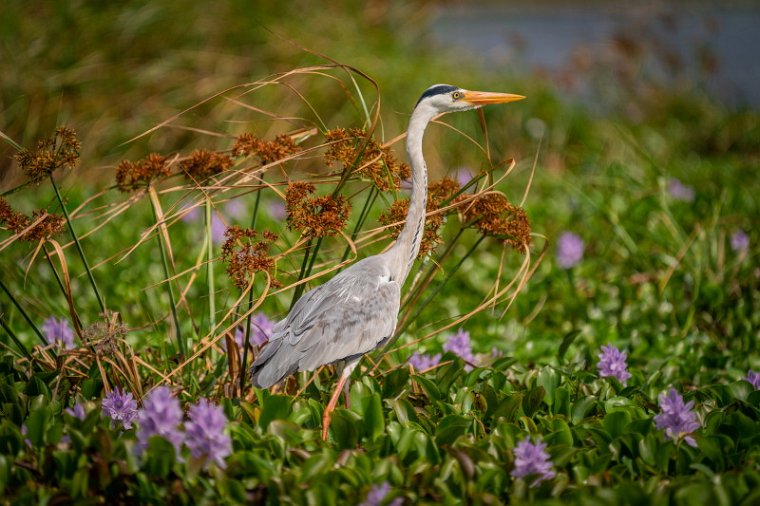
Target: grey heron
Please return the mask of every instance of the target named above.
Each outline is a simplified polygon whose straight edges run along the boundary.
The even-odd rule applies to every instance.
[[[422,147],[424,131],[431,120],[442,113],[470,110],[486,105],[510,102],[526,98],[514,94],[472,91],[445,84],[435,84],[422,93],[411,115],[406,140],[407,155],[412,169],[412,189],[406,221],[394,245],[385,252],[362,259],[321,285],[305,293],[294,305],[287,316],[275,325],[271,338],[252,365],[251,372],[253,385],[260,388],[271,387],[297,371],[311,371],[323,366],[343,361],[345,365],[323,415],[322,439],[327,439],[331,416],[344,385],[363,355],[382,346],[392,337],[397,323],[402,287],[419,252],[425,220],[427,193],[427,170]]]

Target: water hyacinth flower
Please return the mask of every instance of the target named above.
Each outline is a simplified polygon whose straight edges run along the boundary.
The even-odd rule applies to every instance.
[[[673,199],[688,202],[693,202],[695,199],[695,190],[690,186],[686,185],[677,178],[673,178],[668,182],[667,191]]]
[[[80,420],[81,421],[85,420],[86,416],[86,412],[85,411],[84,406],[81,402],[77,402],[72,408],[65,408],[65,412],[71,416]]]
[[[657,428],[665,431],[666,436],[673,441],[677,441],[683,438],[691,447],[696,447],[696,442],[690,434],[699,428],[700,425],[696,418],[696,414],[691,410],[694,404],[693,400],[685,404],[681,395],[672,387],[667,394],[663,392],[659,396],[659,404],[663,412],[653,417]]]
[[[423,371],[431,368],[439,364],[442,355],[439,353],[433,355],[429,354],[422,354],[415,352],[409,359],[407,363],[411,365],[416,371]]]
[[[268,342],[272,334],[275,323],[271,320],[263,313],[259,312],[254,315],[251,320],[251,324],[249,340],[249,344],[253,347],[258,347],[262,346]],[[245,337],[245,331],[243,325],[236,328],[234,339],[242,351],[243,344]]]
[[[131,429],[132,423],[137,416],[137,403],[130,392],[123,392],[117,387],[107,394],[101,403],[102,409],[102,414],[111,419],[111,427],[114,428],[119,424],[124,429]]]
[[[279,221],[285,220],[287,215],[286,206],[284,202],[280,200],[276,200],[269,203],[268,208],[269,213],[272,218]]]
[[[730,244],[733,251],[739,253],[748,250],[749,246],[749,238],[747,234],[742,230],[738,230],[731,236],[730,240]]]
[[[749,369],[747,376],[743,379],[751,384],[756,390],[760,389],[760,372],[755,372]]]
[[[514,450],[515,462],[515,467],[510,474],[516,478],[535,475],[536,479],[531,483],[530,487],[535,487],[542,481],[554,478],[556,474],[552,467],[554,467],[546,450],[546,444],[541,441],[532,444],[529,437],[518,443]]]
[[[472,350],[470,335],[467,331],[460,329],[457,333],[449,337],[448,341],[443,346],[443,351],[451,352],[461,358],[466,362],[471,364],[475,364],[475,357]]]
[[[224,432],[228,421],[221,407],[211,403],[206,399],[201,399],[189,409],[189,419],[185,426],[185,442],[193,458],[205,460],[204,468],[208,468],[211,464],[215,464],[222,469],[226,468],[225,458],[231,454],[231,438]]]
[[[469,168],[465,167],[460,167],[456,172],[456,180],[460,187],[460,188],[464,188],[472,179],[474,177],[473,173]]]
[[[162,386],[153,390],[145,399],[143,403],[143,408],[138,411],[137,418],[138,427],[137,434],[137,444],[135,448],[138,455],[143,453],[147,448],[149,439],[153,436],[161,436],[172,444],[178,453],[185,436],[179,428],[182,417],[182,411],[178,400],[173,397],[168,387]]]
[[[576,265],[583,259],[585,247],[584,241],[576,234],[572,232],[563,232],[560,236],[557,243],[556,257],[558,265],[564,269],[569,269]]]
[[[74,348],[74,331],[70,326],[68,320],[62,318],[50,317],[43,322],[42,329],[45,339],[50,345],[59,344],[68,350]]]
[[[601,377],[615,377],[619,382],[625,386],[631,375],[627,370],[627,364],[626,362],[627,356],[626,352],[622,352],[613,345],[602,346],[602,352],[598,356],[600,360],[597,365]]]
[[[372,486],[365,499],[359,506],[377,506],[381,505],[391,490],[390,484],[387,481],[381,484]],[[388,506],[400,506],[403,502],[403,498],[399,497],[388,503]]]

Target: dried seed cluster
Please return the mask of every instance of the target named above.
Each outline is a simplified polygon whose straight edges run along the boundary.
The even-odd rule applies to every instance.
[[[242,290],[246,288],[255,272],[264,271],[271,273],[275,266],[275,260],[269,256],[269,246],[278,239],[277,235],[265,230],[261,235],[261,240],[255,241],[258,235],[255,230],[240,227],[235,225],[225,231],[226,240],[222,248],[222,259],[228,263],[227,273],[236,286]],[[279,282],[272,276],[272,286],[280,286]]]
[[[166,162],[166,157],[156,153],[152,153],[142,160],[135,162],[124,160],[117,166],[116,181],[118,188],[123,192],[129,192],[150,184],[154,179],[167,176],[171,173],[171,169]]]
[[[41,209],[34,211],[31,219],[22,213],[13,211],[9,203],[4,198],[0,198],[0,223],[4,223],[7,228],[15,234],[19,233],[26,229],[30,224],[38,219],[41,215],[46,214],[45,218],[27,232],[20,236],[20,240],[31,241],[37,241],[42,239],[46,239],[63,231],[65,224],[65,217],[53,214],[47,214],[45,210]]]
[[[185,173],[186,177],[195,181],[203,181],[209,177],[229,169],[233,165],[233,160],[227,154],[202,149],[196,150],[187,158],[180,162],[179,167],[181,171]]]
[[[277,136],[273,141],[267,141],[260,139],[249,133],[243,133],[237,139],[232,151],[233,156],[242,156],[246,157],[253,154],[259,157],[263,165],[265,165],[285,158],[297,152],[299,148],[290,136],[284,134]]]
[[[472,223],[473,227],[481,231],[484,235],[496,237],[513,248],[521,250],[525,246],[529,245],[531,240],[531,226],[526,213],[522,208],[511,203],[504,195],[497,193],[490,193],[478,197],[471,203],[464,206],[462,212],[465,223]]]
[[[119,313],[107,309],[106,312],[100,315],[101,319],[96,321],[83,329],[83,337],[85,341],[93,346],[99,355],[112,355],[119,351],[119,344],[125,340],[127,332],[127,327],[121,320]]]
[[[43,140],[38,140],[36,148],[32,150],[24,150],[14,156],[21,168],[31,181],[36,184],[59,168],[72,169],[77,165],[80,155],[81,145],[74,131],[65,127],[59,127],[54,136]]]
[[[330,144],[324,156],[326,165],[331,166],[339,162],[345,167],[356,167],[362,175],[370,178],[378,189],[382,191],[399,188],[401,180],[406,179],[411,175],[409,164],[399,162],[391,152],[389,148],[381,146],[371,138],[365,130],[356,128],[350,129],[337,128],[326,133],[326,140]]]
[[[428,197],[426,208],[428,213],[440,208],[443,203],[452,198],[459,189],[459,183],[449,178],[444,179],[431,183],[428,188]],[[418,257],[422,257],[437,246],[441,242],[440,229],[447,213],[435,213],[426,217],[424,232]],[[409,205],[409,200],[398,200],[393,203],[390,208],[379,217],[380,224],[387,225],[405,221]],[[391,233],[394,238],[398,237],[404,223],[391,227]]]
[[[316,190],[314,185],[306,182],[294,182],[289,184],[286,190],[286,203],[287,221],[289,229],[301,231],[305,237],[322,237],[334,235],[344,228],[348,219],[351,208],[350,202],[342,196],[322,196],[308,197]]]

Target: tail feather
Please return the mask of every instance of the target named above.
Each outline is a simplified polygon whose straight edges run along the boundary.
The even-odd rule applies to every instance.
[[[272,339],[267,345],[256,359],[251,368],[251,379],[254,386],[258,388],[268,388],[278,383],[297,370],[297,363],[291,363],[283,357],[277,354],[283,343],[283,339]]]

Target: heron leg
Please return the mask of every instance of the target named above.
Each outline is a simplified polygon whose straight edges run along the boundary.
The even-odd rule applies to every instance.
[[[358,363],[358,360],[348,364],[344,367],[339,380],[327,405],[323,414],[323,424],[322,437],[323,441],[327,441],[329,427],[331,423],[331,415],[336,406],[338,399],[352,372]],[[347,395],[345,399],[349,399]]]

